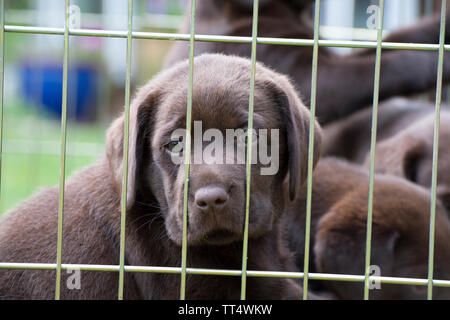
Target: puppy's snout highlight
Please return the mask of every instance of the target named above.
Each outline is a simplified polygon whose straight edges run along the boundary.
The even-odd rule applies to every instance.
[[[204,212],[214,211],[221,209],[226,206],[229,199],[229,195],[227,191],[223,187],[217,186],[207,186],[199,189],[195,192],[195,204],[198,208]]]

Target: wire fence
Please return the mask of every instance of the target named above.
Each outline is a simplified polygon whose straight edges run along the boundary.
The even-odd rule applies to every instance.
[[[102,271],[119,272],[118,299],[123,299],[124,279],[125,272],[139,272],[181,274],[180,299],[185,299],[186,285],[186,274],[241,277],[241,300],[246,298],[246,277],[265,277],[303,279],[303,299],[307,299],[308,280],[322,280],[356,282],[364,283],[364,299],[369,299],[369,281],[378,281],[382,283],[427,286],[427,299],[433,299],[433,287],[450,287],[450,280],[433,279],[438,150],[439,144],[439,126],[442,84],[442,76],[444,52],[450,50],[450,45],[444,45],[445,35],[446,0],[441,1],[441,19],[439,44],[405,43],[382,42],[384,7],[384,0],[379,0],[380,14],[377,30],[377,41],[353,41],[319,40],[320,0],[315,0],[314,39],[294,39],[258,37],[258,0],[254,0],[252,37],[201,35],[195,33],[195,16],[196,0],[191,0],[190,16],[191,26],[189,34],[143,32],[133,31],[133,0],[128,0],[128,27],[127,31],[107,30],[69,29],[69,10],[70,0],[65,0],[65,28],[29,27],[10,25],[5,25],[5,0],[0,1],[0,154],[2,149],[4,80],[5,33],[21,33],[51,35],[63,35],[64,41],[63,84],[60,153],[60,167],[57,254],[56,263],[24,263],[0,262],[0,269],[45,270],[56,270],[55,299],[60,299],[61,277],[61,270]],[[196,41],[207,41],[241,43],[251,43],[251,71],[248,128],[248,142],[246,172],[246,194],[245,221],[241,270],[191,268],[187,267],[187,194],[189,186],[189,161],[186,161],[185,173],[183,219],[183,237],[181,255],[181,267],[147,266],[135,266],[125,265],[125,234],[126,214],[130,99],[132,43],[132,39],[152,39],[190,41],[189,60],[189,74],[186,128],[188,140],[190,136],[192,101],[194,45]],[[66,149],[68,70],[70,36],[82,36],[120,38],[127,38],[126,60],[125,115],[123,169],[120,244],[120,260],[118,265],[63,264],[61,260],[62,246],[62,230],[63,226]],[[438,51],[439,55],[435,105],[435,116],[431,197],[428,268],[428,275],[426,279],[414,278],[374,276],[369,274],[371,245],[374,167],[381,59],[382,50],[419,50]],[[272,44],[298,46],[313,46],[311,89],[311,121],[309,139],[304,271],[299,272],[260,271],[247,269],[249,202],[251,196],[250,183],[251,153],[256,54],[257,44]],[[372,132],[370,154],[370,172],[366,240],[365,273],[361,275],[310,273],[308,269],[310,254],[311,211],[314,134],[314,118],[316,107],[316,89],[318,61],[318,50],[319,46],[354,48],[376,48],[376,55],[373,100]],[[190,157],[190,141],[186,141],[186,157]]]

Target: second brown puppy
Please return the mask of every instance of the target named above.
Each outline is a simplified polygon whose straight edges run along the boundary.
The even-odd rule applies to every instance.
[[[314,172],[312,193],[311,232],[311,256],[310,272],[316,272],[338,274],[365,275],[366,229],[368,202],[368,189],[369,177],[363,168],[334,158],[320,160]],[[378,269],[383,276],[419,278],[426,279],[428,275],[429,222],[430,212],[430,193],[425,189],[398,177],[386,175],[376,175],[374,182],[373,207],[373,219],[371,243],[371,257],[370,264]],[[442,204],[438,202],[436,210],[436,224],[434,252],[434,279],[450,280],[450,224]],[[290,239],[291,247],[297,254],[297,266],[303,272],[304,254],[305,207],[306,201],[304,196],[291,208]],[[397,285],[381,283],[379,288],[370,291],[370,299],[426,299],[426,286]],[[322,290],[329,290],[340,299],[363,299],[363,282],[329,281],[322,281]],[[434,287],[433,299],[450,299],[450,288]]]

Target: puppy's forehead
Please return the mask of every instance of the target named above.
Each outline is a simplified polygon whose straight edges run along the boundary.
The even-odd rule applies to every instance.
[[[194,70],[192,93],[192,121],[202,121],[203,127],[224,128],[234,128],[247,122],[248,117],[250,90],[250,74],[245,65],[225,64],[227,65],[202,65]],[[158,111],[158,121],[168,124],[174,122],[174,119],[186,119],[188,95],[188,80],[184,78],[173,81],[172,89],[165,96]],[[263,127],[273,128],[278,126],[279,114],[275,104],[266,88],[255,86],[254,95],[254,122]]]

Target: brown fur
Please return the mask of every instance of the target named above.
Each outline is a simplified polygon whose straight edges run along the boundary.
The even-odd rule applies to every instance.
[[[171,162],[165,147],[171,130],[185,125],[188,75],[188,62],[184,61],[158,75],[139,91],[131,104],[130,125],[125,265],[179,267],[181,263],[181,233],[184,181],[184,165],[176,165]],[[260,164],[253,164],[250,204],[248,270],[293,271],[291,256],[280,236],[279,229],[283,222],[284,198],[295,198],[305,178],[310,116],[287,78],[257,63],[256,71],[254,120],[263,128],[280,128],[280,170],[275,176],[259,176]],[[120,222],[124,115],[112,124],[107,134],[106,156],[69,179],[65,189],[62,263],[118,265],[119,260]],[[187,266],[198,268],[240,269],[242,262],[242,234],[244,218],[245,165],[192,165],[190,169],[190,186],[188,194],[188,243]],[[204,55],[195,59],[192,120],[202,120],[204,129],[213,127],[223,130],[247,125],[250,76],[250,63],[247,59],[217,55]],[[39,193],[5,216],[0,223],[0,262],[56,262],[58,193],[56,188],[49,188]],[[0,297],[18,299],[50,299],[54,297],[55,271],[0,270]],[[179,298],[180,274],[126,273],[124,295],[125,299],[175,299]],[[117,299],[118,273],[81,271],[81,290],[69,290],[66,286],[67,273],[62,273],[61,294],[62,299]],[[240,295],[240,277],[187,275],[186,299],[238,299]],[[301,287],[292,280],[277,278],[248,278],[247,299],[292,299],[301,297]],[[227,188],[228,201],[226,206],[204,211],[195,206],[196,191],[211,185]],[[320,129],[317,124],[316,142],[316,160],[320,149]],[[218,231],[227,229],[225,236]]]
[[[310,270],[315,272],[360,275],[364,275],[365,266],[366,228],[368,201],[368,188],[369,178],[364,169],[356,165],[332,158],[326,158],[319,161],[314,172],[312,193],[311,228],[311,247],[312,253]],[[387,175],[375,175],[374,185],[373,220],[371,254],[371,265],[378,265],[381,270],[381,276],[409,277],[427,279],[429,234],[430,194],[427,190],[403,179]],[[434,262],[434,279],[450,280],[450,224],[442,204],[437,202]],[[290,239],[291,247],[297,254],[297,266],[303,271],[304,237],[306,192],[302,192],[302,197],[291,208]],[[370,299],[426,299],[426,286],[393,285],[381,283],[381,290],[370,290]],[[320,285],[343,299],[363,299],[363,283],[323,281]],[[450,296],[450,289],[434,287],[433,298],[447,300]]]
[[[342,118],[369,105],[373,98],[373,80],[375,60],[375,50],[371,49],[355,51],[354,53],[342,56],[337,54],[325,47],[319,47],[317,90],[317,114],[319,122],[323,124]],[[381,59],[380,100],[395,96],[421,92],[435,87],[438,56],[437,52],[430,52],[406,50],[384,50]],[[309,12],[311,0],[268,0],[261,2],[259,11],[258,36],[265,37],[307,39],[313,39],[313,26]],[[252,24],[252,7],[248,0],[198,0],[195,30],[197,34],[240,36],[251,36]],[[269,45],[259,44],[257,48],[257,59],[278,71],[291,76],[303,95],[305,103],[309,105],[311,85],[312,46]],[[383,40],[391,42],[439,43],[439,16],[425,19],[414,26],[393,32]],[[207,52],[217,52],[249,57],[251,52],[250,44],[211,42],[195,42],[195,54]],[[177,41],[166,59],[165,65],[169,66],[176,62],[188,57],[189,45],[186,41]],[[185,22],[180,32],[189,34],[190,12],[188,8]],[[450,63],[444,62],[443,76],[445,81],[450,80]],[[450,36],[450,32],[446,32],[447,43]],[[450,21],[447,21],[447,28],[450,28]]]
[[[364,163],[367,155],[370,150],[372,127],[372,106],[357,112],[347,118],[331,122],[323,127],[324,137],[322,151],[324,156],[331,156],[340,157],[360,164]],[[378,108],[377,119],[377,142],[380,142],[396,134],[412,123],[434,112],[434,105],[429,103],[417,100],[402,98],[392,98],[380,104]]]
[[[427,188],[431,188],[433,153],[434,125],[435,116],[433,111],[413,121],[393,136],[378,143],[375,149],[375,172],[391,174],[405,178]],[[450,210],[450,128],[447,123],[450,123],[450,112],[443,109],[440,114],[439,140],[437,176],[438,190],[438,196],[443,202],[446,207]],[[368,154],[365,163],[366,168],[370,166],[370,158]]]

